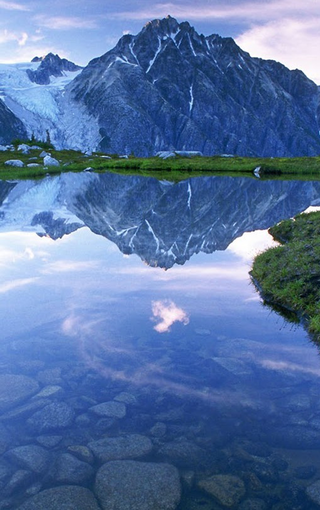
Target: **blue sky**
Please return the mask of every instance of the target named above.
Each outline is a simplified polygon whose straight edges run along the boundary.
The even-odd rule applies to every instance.
[[[320,67],[318,54],[320,46],[320,0],[196,0],[174,0],[166,2],[151,2],[147,0],[28,0],[0,0],[0,62],[16,62],[29,61],[36,55],[44,55],[51,51],[84,66],[93,58],[101,55],[113,47],[121,36],[126,33],[137,34],[146,22],[152,19],[164,17],[169,14],[181,22],[187,20],[201,33],[208,35],[214,33],[233,37],[241,47],[253,56],[278,60],[292,69],[299,68],[320,85]]]

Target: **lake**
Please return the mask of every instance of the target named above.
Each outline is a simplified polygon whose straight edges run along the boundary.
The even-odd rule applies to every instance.
[[[1,305],[0,382],[0,509],[35,510],[39,509],[116,510],[219,510],[227,508],[246,510],[312,510],[320,507],[320,361],[317,347],[302,328],[265,306],[248,277],[254,254],[274,244],[266,229],[272,225],[320,203],[320,183],[223,177],[194,178],[176,184],[156,179],[84,172],[44,178],[40,181],[0,182],[0,301]]]

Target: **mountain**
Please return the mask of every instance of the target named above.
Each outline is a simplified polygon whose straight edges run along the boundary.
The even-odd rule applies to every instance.
[[[93,60],[81,71],[79,67],[52,54],[27,65],[14,67],[18,74],[0,69],[0,93],[7,107],[23,122],[29,136],[33,134],[38,138],[45,138],[47,129],[56,148],[71,148],[85,151],[98,150],[113,153],[133,153],[139,156],[150,156],[161,150],[198,150],[207,155],[224,153],[251,156],[312,156],[320,153],[319,123],[320,119],[320,89],[299,70],[291,71],[276,61],[253,58],[239,47],[233,39],[212,35],[206,37],[200,34],[187,22],[179,23],[169,15],[166,19],[150,21],[137,35],[124,35],[112,50]]]
[[[62,59],[57,55],[50,53],[43,58],[35,57],[31,62],[41,62],[39,66],[36,70],[27,69],[28,76],[31,81],[41,85],[46,85],[50,84],[50,77],[61,77],[65,71],[74,72],[82,69],[81,67],[71,62],[66,59]]]
[[[303,211],[311,204],[320,204],[320,183],[295,181],[261,181],[253,179],[224,177],[210,177],[190,179],[176,184],[143,177],[88,173],[76,174],[66,173],[54,178],[49,177],[39,181],[23,181],[8,184],[0,181],[0,200],[4,201],[0,209],[0,229],[26,230],[49,236],[53,239],[60,238],[84,226],[115,243],[124,254],[136,254],[147,264],[168,269],[177,264],[183,264],[198,252],[209,253],[227,248],[231,242],[245,232],[260,229],[265,229],[285,218],[291,217]]]
[[[291,71],[276,62],[254,58],[240,49],[232,39],[213,35],[206,37],[200,35],[186,22],[179,24],[174,18],[168,17],[162,20],[155,20],[147,24],[137,36],[127,35],[121,38],[116,47],[101,57],[92,61],[76,79],[67,87],[71,98],[80,104],[85,104],[88,111],[98,120],[101,137],[100,148],[110,152],[133,152],[138,155],[146,156],[161,150],[174,149],[200,150],[205,154],[229,153],[238,155],[281,156],[315,155],[320,153],[319,118],[319,91],[317,86],[300,71]]]

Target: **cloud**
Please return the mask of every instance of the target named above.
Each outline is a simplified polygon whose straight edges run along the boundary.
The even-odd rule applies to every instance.
[[[182,19],[208,21],[214,20],[239,21],[252,22],[263,21],[290,15],[305,16],[307,12],[308,15],[319,14],[319,5],[313,0],[307,0],[303,3],[299,0],[275,0],[277,1],[266,2],[262,6],[260,2],[241,2],[234,5],[215,5],[211,6],[207,4],[194,6],[185,4],[181,5],[172,2],[164,3],[157,3],[149,8],[145,8],[138,10],[127,11],[110,14],[110,17],[118,19],[142,20],[162,17],[168,14],[178,17]]]
[[[84,261],[78,262],[70,260],[59,260],[52,263],[42,270],[42,274],[63,273],[69,272],[89,270],[97,268],[98,262],[94,261]]]
[[[252,56],[279,61],[291,69],[301,69],[309,78],[313,79],[316,83],[320,84],[320,70],[318,64],[318,49],[320,46],[320,34],[319,30],[320,20],[320,12],[318,17],[307,19],[284,19],[271,21],[263,25],[256,25],[241,34],[236,40],[237,44],[243,49],[249,52]]]
[[[30,11],[30,9],[24,5],[22,5],[22,4],[9,1],[0,0],[0,9],[15,11]]]
[[[160,322],[153,328],[159,333],[169,332],[172,325],[176,322],[180,322],[186,325],[189,323],[189,319],[185,311],[180,308],[172,301],[166,301],[156,301],[152,302],[152,311],[153,315],[152,320],[160,320]]]
[[[11,42],[17,42],[20,46],[24,45],[28,38],[28,34],[25,32],[14,32],[6,29],[0,31],[0,44],[5,44]]]
[[[34,283],[38,280],[38,276],[33,278],[29,278],[12,280],[4,283],[0,285],[0,294],[3,294],[15,289],[21,287]]]
[[[74,17],[64,17],[60,16],[54,17],[48,17],[43,15],[35,16],[35,20],[41,27],[53,30],[89,29],[97,28],[97,24],[96,20],[86,18]]]

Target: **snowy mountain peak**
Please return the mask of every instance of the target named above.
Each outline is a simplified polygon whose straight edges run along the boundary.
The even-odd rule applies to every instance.
[[[29,69],[26,71],[30,80],[35,83],[42,85],[49,85],[51,77],[62,77],[64,72],[74,72],[79,70],[83,68],[63,58],[62,60],[57,54],[50,53],[43,57],[36,57],[31,62],[41,62],[37,70],[33,70]]]

